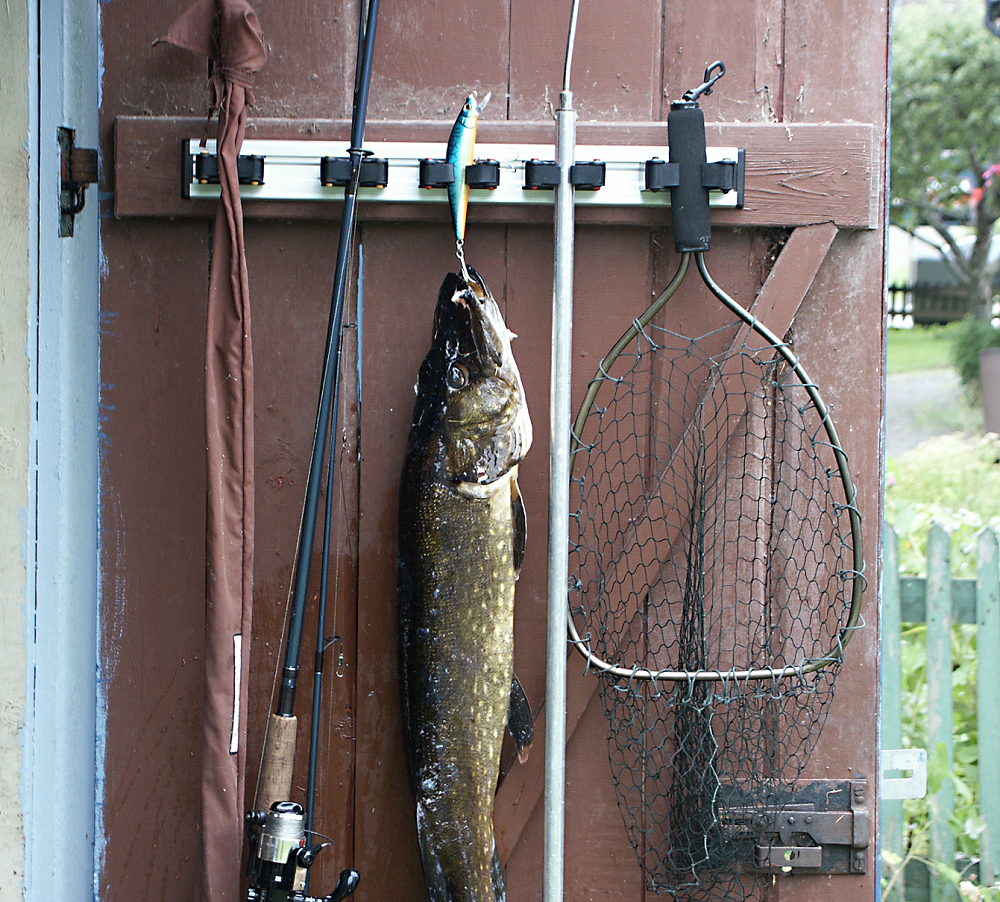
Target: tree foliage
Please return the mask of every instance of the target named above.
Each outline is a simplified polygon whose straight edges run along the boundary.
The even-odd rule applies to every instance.
[[[995,270],[987,258],[995,224],[1000,216],[1000,43],[984,26],[982,2],[931,0],[927,3],[898,7],[894,18],[891,124],[891,221],[912,234],[921,226],[931,226],[943,241],[944,258],[981,317],[990,318]],[[964,251],[956,241],[954,224],[967,223],[975,239]]]

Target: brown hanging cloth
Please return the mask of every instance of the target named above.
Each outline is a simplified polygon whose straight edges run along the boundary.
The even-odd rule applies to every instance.
[[[208,95],[209,113],[219,110],[217,144],[221,194],[215,222],[209,283],[205,383],[208,490],[207,498],[205,699],[202,786],[202,890],[204,902],[235,902],[239,898],[243,831],[247,702],[246,691],[251,630],[254,520],[253,388],[249,293],[237,165],[247,123],[247,107],[253,104],[252,81],[267,57],[258,18],[246,0],[201,0],[176,19],[161,40],[208,56],[212,63]]]

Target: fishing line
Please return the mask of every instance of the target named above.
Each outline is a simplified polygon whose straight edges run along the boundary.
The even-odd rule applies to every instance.
[[[578,0],[574,0],[572,4],[565,54],[562,87],[563,92],[570,92],[570,80],[572,61],[574,54],[579,5]]]
[[[668,125],[670,160],[677,168],[677,187],[671,189],[674,240],[680,263],[668,286],[632,324],[601,361],[572,428],[570,641],[600,680],[600,692],[609,724],[609,754],[620,808],[648,888],[696,900],[744,900],[761,889],[760,849],[772,842],[759,825],[804,767],[822,728],[847,644],[858,625],[864,583],[860,517],[847,459],[828,407],[791,345],[726,293],[710,275],[704,258],[710,242],[708,191],[701,180],[705,158],[704,120],[698,102],[726,72],[721,62],[706,69],[704,83],[672,105]],[[691,336],[668,328],[667,306],[693,267],[725,315],[706,312],[707,332]]]

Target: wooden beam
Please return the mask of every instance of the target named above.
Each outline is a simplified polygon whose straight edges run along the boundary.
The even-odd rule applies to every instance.
[[[764,284],[751,312],[779,336],[784,336],[826,257],[837,232],[837,227],[830,222],[796,229],[789,238]],[[494,820],[501,860],[505,861],[516,845],[541,798],[543,786],[544,755],[533,754],[524,766],[514,766],[501,784],[494,806]],[[566,727],[567,745],[571,741],[574,731],[597,692],[599,677],[584,672],[584,662],[576,651],[570,651],[568,664]],[[535,748],[543,747],[543,718],[537,718]],[[692,273],[688,278],[698,278]]]
[[[877,220],[881,147],[876,141],[874,127],[866,124],[708,124],[706,128],[709,146],[734,146],[746,149],[746,201],[744,209],[713,209],[712,224],[730,226],[797,226],[830,221],[843,228],[875,228]],[[185,200],[181,195],[182,142],[205,134],[205,119],[196,117],[117,117],[116,121],[113,200],[105,211],[119,217],[213,217],[217,201],[206,199]],[[250,122],[246,138],[347,142],[350,122],[328,120],[256,119]],[[666,145],[666,122],[641,123],[579,123],[577,141],[579,145]],[[245,218],[339,220],[341,204],[310,201],[257,201],[244,207]],[[445,121],[371,121],[367,127],[368,144],[384,141],[441,141],[443,150],[449,126]],[[553,143],[555,126],[548,122],[487,122],[480,123],[478,139],[481,143]],[[359,205],[359,216],[367,220],[448,222],[447,204],[366,204]],[[577,208],[577,222],[615,223],[654,227],[666,221],[662,208]],[[469,220],[527,223],[551,223],[552,211],[548,205],[477,206],[472,204]]]

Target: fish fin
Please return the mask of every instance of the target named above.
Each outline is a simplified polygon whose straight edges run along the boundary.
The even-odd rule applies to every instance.
[[[491,873],[494,895],[494,902],[506,902],[506,893],[504,872],[499,859],[498,850],[495,843],[491,864]]]
[[[511,505],[513,536],[513,558],[515,579],[519,576],[519,572],[524,559],[526,539],[526,514],[525,509],[516,478],[511,478]]]
[[[533,721],[531,708],[523,689],[516,675],[514,675],[511,684],[507,727],[517,749],[519,761],[524,764],[527,760],[533,737]]]

